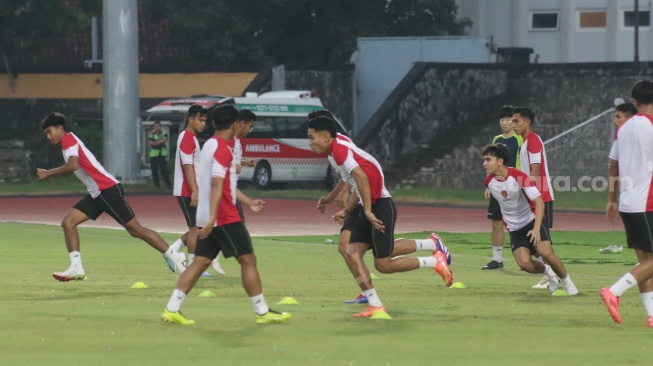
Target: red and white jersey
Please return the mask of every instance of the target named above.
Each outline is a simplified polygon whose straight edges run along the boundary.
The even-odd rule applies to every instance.
[[[231,179],[234,189],[234,193],[237,186],[238,176],[237,169],[237,165],[240,165],[242,161],[242,146],[239,138],[234,137],[230,142],[229,140],[229,146],[232,152],[233,158],[232,164],[230,172],[231,172]],[[234,194],[234,205],[236,202],[236,197]]]
[[[530,164],[540,164],[540,172],[536,186],[540,191],[544,202],[549,202],[554,200],[554,193],[551,187],[550,176],[548,169],[548,165],[544,145],[539,135],[531,131],[524,139],[520,152],[520,158],[521,170],[525,173],[530,176],[531,173]]]
[[[489,189],[491,194],[499,202],[504,223],[509,231],[515,231],[524,227],[535,218],[534,211],[535,207],[532,201],[541,194],[530,179],[528,175],[521,171],[514,168],[508,167],[508,174],[504,180],[493,175],[488,175],[484,182],[485,186]]]
[[[366,152],[359,148],[351,142],[336,138],[332,141],[331,148],[331,155],[339,169],[344,173],[346,173],[349,181],[355,182],[350,175],[352,170],[357,167],[361,168],[368,178],[370,189],[371,203],[374,204],[377,199],[391,197],[384,184],[384,176],[380,165],[376,159]],[[358,187],[355,187],[360,198],[361,196]]]
[[[80,181],[85,184],[90,195],[95,199],[100,193],[100,191],[110,188],[120,182],[107,172],[90,151],[86,147],[80,139],[71,132],[67,132],[61,141],[61,146],[65,163],[73,156],[78,157],[79,169],[74,172]]]
[[[653,193],[652,189],[653,169],[653,116],[638,113],[619,127],[609,158],[619,162],[619,178],[620,184],[619,211],[628,213],[653,212]]]
[[[347,182],[355,188],[355,180],[352,185],[353,180],[349,174],[349,173],[340,169],[331,155],[326,156],[333,171],[337,172],[343,181]],[[336,139],[339,139],[345,142],[348,142],[355,145],[352,140],[348,137],[340,133],[336,133]]]
[[[199,164],[200,146],[195,134],[187,130],[183,130],[178,137],[176,160],[174,174],[174,182],[173,195],[175,196],[190,197],[192,194],[192,190],[186,177],[186,173],[183,168],[184,165],[188,165],[192,166],[196,183],[198,180],[198,172]]]
[[[215,136],[206,141],[200,153],[199,174],[198,187],[199,185],[199,200],[197,210],[196,221],[198,226],[204,226],[210,217],[211,182],[213,177],[219,177],[224,179],[221,199],[217,209],[216,217],[216,221],[212,226],[220,226],[241,221],[239,212],[235,205],[235,189],[232,184],[230,171],[232,164],[233,156],[227,141],[222,138]]]

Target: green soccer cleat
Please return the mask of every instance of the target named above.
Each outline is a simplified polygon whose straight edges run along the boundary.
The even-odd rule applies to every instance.
[[[284,312],[278,312],[270,309],[267,313],[263,315],[256,314],[256,323],[262,324],[279,323],[284,322],[291,318],[291,314]]]
[[[162,320],[165,322],[176,324],[185,325],[194,325],[196,321],[189,319],[188,319],[179,311],[175,312],[171,312],[166,308],[162,314]]]

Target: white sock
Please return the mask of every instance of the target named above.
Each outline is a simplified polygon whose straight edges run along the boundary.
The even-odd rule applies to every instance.
[[[436,245],[433,240],[429,239],[417,239],[416,241],[415,239],[416,246],[416,250],[419,251],[434,251],[437,249]]]
[[[437,263],[437,259],[433,256],[428,256],[430,257],[417,257],[416,259],[420,260],[419,261],[419,268],[435,268],[435,267]]]
[[[493,254],[493,260],[497,262],[502,263],[502,256],[503,246],[492,246]]]
[[[179,252],[185,245],[181,239],[182,238],[180,238],[171,245],[170,246],[173,250]]]
[[[648,316],[653,316],[653,292],[647,292],[645,293],[641,293],[640,295],[645,308]]]
[[[251,297],[250,296],[250,301],[252,304],[254,308],[254,310],[258,315],[262,315],[266,314],[269,310],[269,308],[266,302],[262,293],[261,294]]]
[[[175,288],[168,303],[166,307],[168,311],[173,312],[178,312],[180,309],[182,303],[186,297],[186,294],[182,292],[182,291]]]
[[[70,252],[69,255],[71,263],[71,267],[82,267],[81,257],[81,253],[78,251],[72,251],[74,252]]]
[[[637,281],[631,273],[629,272],[622,277],[614,284],[610,288],[610,290],[615,296],[620,297],[628,290],[633,287],[637,285]]]
[[[367,290],[364,291],[365,296],[367,297],[369,306],[379,307],[383,305],[376,292],[374,288]]]
[[[567,275],[567,277],[561,279],[563,283],[565,288],[568,288],[569,286],[573,286],[573,282],[571,280],[569,275]]]
[[[540,256],[536,258],[537,262],[538,260],[539,262],[544,264],[544,261],[542,257]]]
[[[168,250],[163,254],[168,258],[172,259],[172,255],[177,252],[170,246],[169,246]]]
[[[545,264],[544,267],[544,274],[550,277],[555,277],[556,275],[556,273],[554,272],[550,266]]]
[[[190,253],[188,255],[187,266],[190,266],[192,263],[194,259],[195,255]]]

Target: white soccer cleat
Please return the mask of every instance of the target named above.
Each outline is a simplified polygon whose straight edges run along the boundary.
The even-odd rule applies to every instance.
[[[174,251],[170,254],[164,254],[165,259],[169,269],[173,272],[180,274],[184,272],[187,266],[186,261],[186,257],[184,253]]]
[[[216,257],[211,263],[211,268],[217,273],[221,275],[226,275],[226,273],[221,267],[219,260]]]
[[[549,277],[546,275],[544,275],[540,281],[536,284],[531,287],[534,289],[545,289],[549,288]]]
[[[549,290],[553,293],[557,291],[560,287],[561,286],[560,282],[556,276],[555,275],[553,276],[548,278],[548,286]]]
[[[564,286],[566,287],[566,291],[570,296],[574,296],[578,294],[578,290],[576,286],[573,283],[569,286]]]
[[[83,268],[79,267],[71,267],[63,272],[56,272],[52,274],[53,278],[61,282],[67,282],[73,280],[84,280],[86,277]]]

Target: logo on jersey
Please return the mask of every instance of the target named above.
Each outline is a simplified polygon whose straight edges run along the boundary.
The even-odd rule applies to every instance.
[[[502,190],[501,192],[501,196],[502,196],[504,200],[507,199],[508,195],[508,192],[506,190]]]

